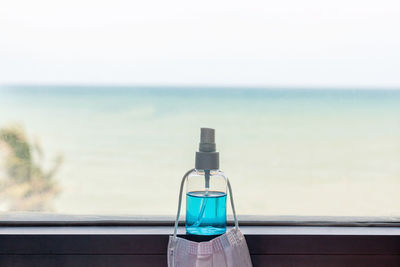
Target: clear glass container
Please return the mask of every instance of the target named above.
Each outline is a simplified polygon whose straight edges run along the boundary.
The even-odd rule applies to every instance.
[[[187,180],[186,205],[186,230],[187,234],[202,235],[219,235],[226,232],[226,208],[227,186],[227,179],[224,173],[219,170],[194,170],[188,175]]]

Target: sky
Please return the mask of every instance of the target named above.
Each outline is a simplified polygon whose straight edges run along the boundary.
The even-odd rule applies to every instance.
[[[400,88],[400,1],[337,0],[333,1],[305,0],[254,1],[214,0],[193,1],[185,0],[108,1],[94,0],[2,0],[0,7],[0,84],[41,84],[156,85],[233,86],[345,88]]]

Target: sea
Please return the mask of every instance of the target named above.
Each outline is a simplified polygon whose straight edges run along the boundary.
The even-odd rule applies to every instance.
[[[15,85],[0,87],[0,128],[18,124],[24,128],[30,141],[36,140],[41,144],[44,154],[44,168],[50,168],[58,154],[63,156],[63,164],[53,179],[60,185],[61,193],[53,201],[54,213],[100,215],[172,215],[176,213],[181,176],[189,169],[193,168],[201,127],[215,128],[217,149],[220,153],[220,167],[231,180],[237,213],[246,215],[353,216],[400,216],[400,90],[370,89],[319,89],[222,87],[66,86]]]

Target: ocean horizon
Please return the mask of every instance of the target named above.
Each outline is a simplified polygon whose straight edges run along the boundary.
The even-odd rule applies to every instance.
[[[0,86],[0,127],[16,124],[23,126],[31,140],[38,139],[42,145],[48,167],[57,154],[63,155],[64,162],[55,178],[60,184],[61,193],[54,201],[54,212],[67,214],[156,215],[171,215],[175,213],[181,176],[185,171],[194,167],[194,155],[198,147],[200,127],[215,127],[217,148],[221,155],[221,168],[231,180],[239,214],[282,215],[388,216],[400,215],[400,121],[400,90],[382,89],[297,89],[229,87],[117,86],[14,86]]]

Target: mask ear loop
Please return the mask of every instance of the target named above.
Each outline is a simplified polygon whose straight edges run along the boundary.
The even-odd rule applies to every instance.
[[[174,236],[173,234],[174,240],[177,238],[177,232],[179,220],[181,208],[182,198],[183,188],[187,177],[191,172],[195,170],[196,169],[192,169],[188,171],[187,171],[184,175],[181,182],[180,189],[178,204],[178,209],[176,218],[174,228]]]
[[[180,189],[177,214],[174,227],[174,235],[173,233],[174,240],[176,240],[179,220],[181,208],[183,188],[187,177],[191,172],[195,170],[196,169],[192,169],[188,171],[184,174],[184,175],[181,182]],[[227,184],[229,192],[231,205],[235,224],[235,230],[239,230],[239,226],[237,218],[233,199],[233,195],[231,185],[229,180],[227,177]]]
[[[227,182],[230,198],[231,205],[234,219],[235,226],[235,230],[239,230],[239,226],[236,214],[233,198],[233,195],[231,185],[229,180],[227,177]]]

